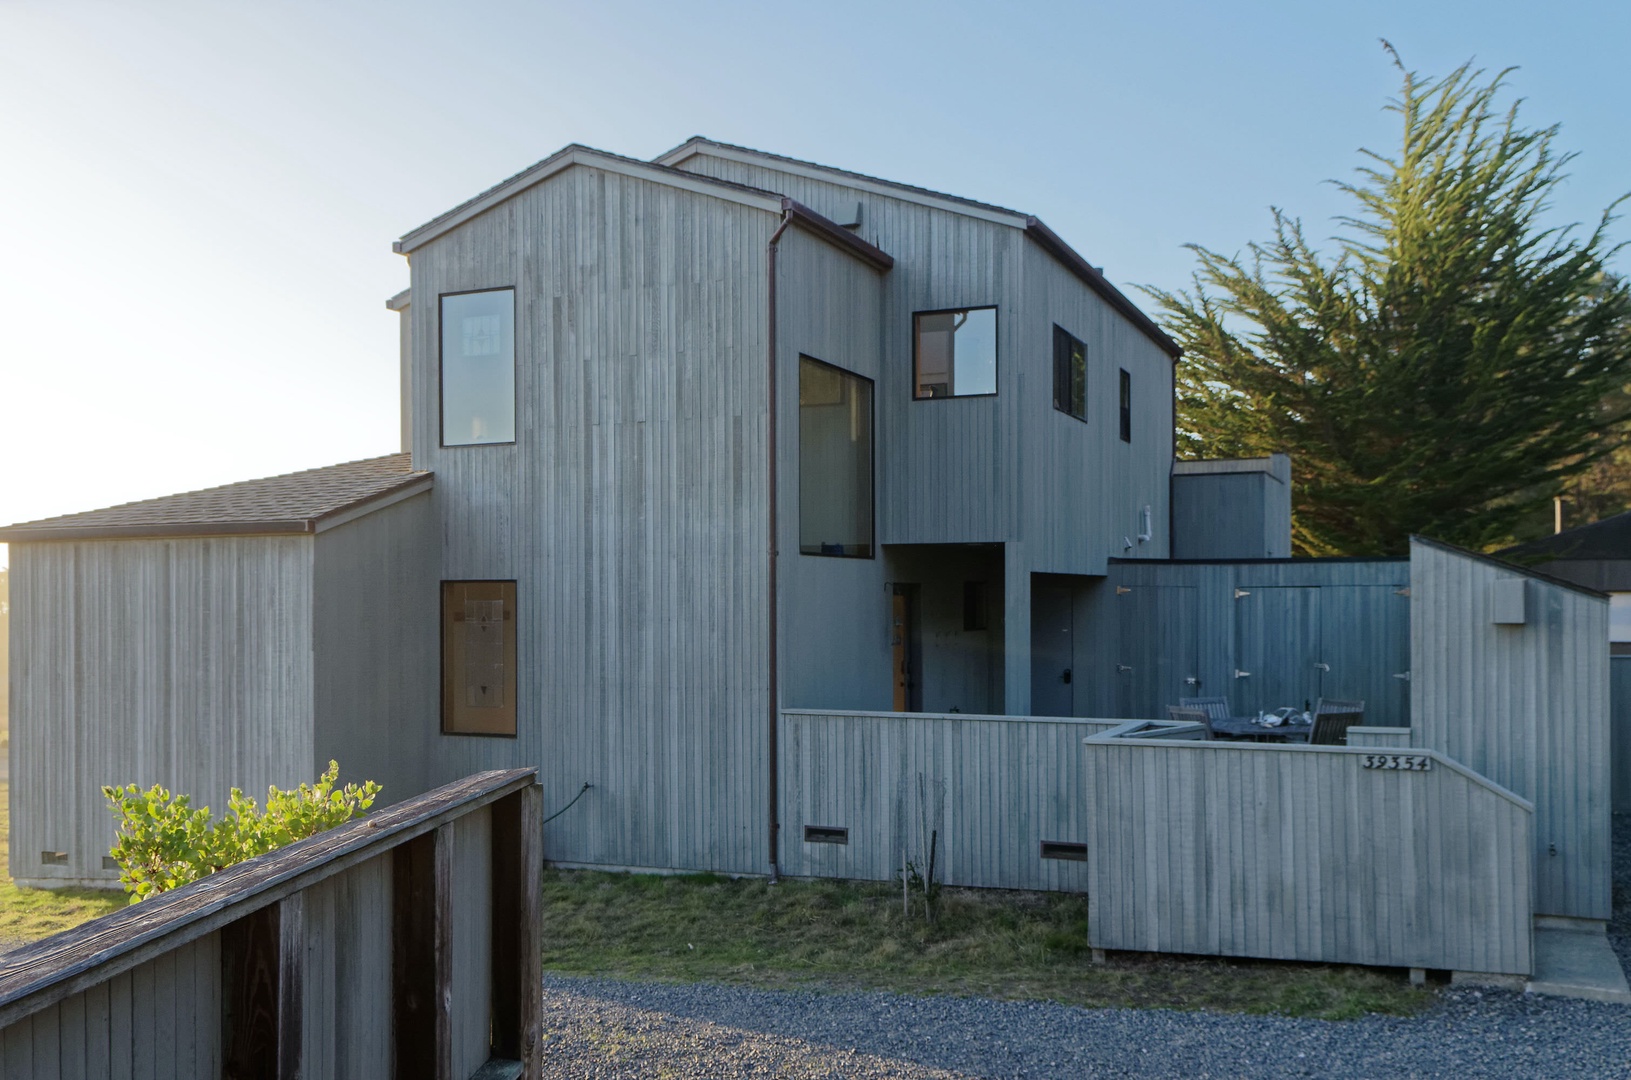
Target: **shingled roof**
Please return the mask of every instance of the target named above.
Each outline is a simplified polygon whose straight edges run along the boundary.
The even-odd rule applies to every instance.
[[[413,471],[410,454],[401,453],[373,458],[8,526],[0,529],[0,542],[17,542],[134,537],[314,533],[430,488],[433,474]]]

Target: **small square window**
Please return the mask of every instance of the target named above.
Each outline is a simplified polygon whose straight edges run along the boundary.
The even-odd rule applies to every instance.
[[[1087,419],[1086,402],[1087,354],[1085,344],[1056,325],[1054,329],[1054,400],[1055,408],[1080,420]]]
[[[1131,442],[1131,379],[1128,371],[1122,369],[1119,374],[1120,426],[1120,440],[1126,442]]]
[[[920,313],[914,314],[914,398],[921,399],[967,396],[988,396],[997,394],[997,308],[985,307]]]
[[[516,736],[516,583],[512,581],[443,581],[442,586],[442,733],[449,734]]]

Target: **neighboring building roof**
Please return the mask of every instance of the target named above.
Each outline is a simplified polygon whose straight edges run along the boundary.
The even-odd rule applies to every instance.
[[[1505,570],[1599,599],[1607,599],[1607,593],[1583,584],[1558,577],[1537,570],[1529,566],[1509,561],[1510,549],[1491,555],[1470,550],[1451,543],[1412,533],[1409,538],[1413,545],[1417,543],[1455,554]]]
[[[1508,548],[1499,553],[1504,558],[1513,558],[1527,561],[1574,560],[1631,560],[1631,512],[1625,512],[1602,520]]]
[[[1109,280],[1036,216],[1011,209],[837,168],[695,136],[655,159],[654,163],[669,168],[704,152],[743,162],[759,159],[773,162],[781,169],[818,178],[823,174],[842,177],[848,185],[954,212],[968,214],[1023,230],[1032,239],[1175,360],[1181,355],[1181,347]]]
[[[409,453],[397,454],[248,481],[0,528],[0,542],[19,542],[169,536],[317,533],[431,488],[432,473],[413,470]]]
[[[1290,457],[1283,453],[1275,453],[1267,457],[1234,459],[1174,460],[1172,471],[1174,476],[1255,473],[1263,473],[1284,484],[1291,484]]]

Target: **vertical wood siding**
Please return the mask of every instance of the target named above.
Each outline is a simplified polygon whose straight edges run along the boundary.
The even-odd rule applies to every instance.
[[[233,785],[252,793],[312,779],[312,541],[305,536],[13,543],[11,873],[24,882],[114,881],[118,875],[100,865],[114,838],[115,823],[99,790],[103,784],[160,784],[193,797],[193,804],[222,812]],[[66,851],[66,865],[40,865],[40,851]]]
[[[1099,948],[1522,974],[1531,972],[1530,811],[1528,804],[1439,758],[1425,773],[1364,769],[1363,750],[1332,747],[1282,747],[1206,742],[1130,742],[1105,735],[1087,741],[1084,766],[1090,788],[1088,881],[1091,942]]]
[[[94,1077],[145,1080],[219,1076],[221,1071],[220,960],[219,935],[209,934],[0,1029],[0,1077],[39,1080],[89,1080]]]
[[[338,759],[343,781],[375,780],[383,785],[381,805],[416,795],[431,786],[439,719],[439,654],[438,534],[431,495],[426,492],[315,536],[313,584],[314,711],[314,771]]]
[[[331,877],[305,891],[302,926],[305,942],[302,1003],[302,1077],[306,1080],[361,1080],[366,1077],[388,1077],[391,1058],[391,921],[392,885],[391,862],[388,855],[367,860],[346,873]]]
[[[443,579],[514,578],[518,583],[519,731],[517,739],[436,736],[434,780],[510,764],[539,765],[547,808],[562,807],[587,780],[595,786],[573,809],[546,827],[546,854],[556,861],[752,872],[766,866],[767,745],[766,596],[766,246],[776,215],[714,198],[580,166],[566,170],[413,253],[413,333],[415,387],[414,465],[434,471]],[[512,285],[516,287],[517,445],[439,448],[437,297],[444,292]]]
[[[1441,751],[1534,803],[1535,913],[1605,920],[1610,916],[1610,826],[1608,606],[1606,600],[1432,543],[1411,543],[1412,718],[1415,744]],[[1492,583],[1514,578],[1526,581],[1527,622],[1522,625],[1493,625]]]
[[[904,850],[922,873],[928,861],[919,841],[919,775],[945,783],[944,828],[939,838],[936,879],[954,886],[1082,891],[1087,885],[1087,863],[1040,858],[1041,842],[1086,843],[1091,828],[1089,790],[1082,764],[1082,738],[1115,726],[1116,721],[783,710],[780,743],[784,872],[791,875],[887,881],[898,876]],[[805,843],[806,825],[849,829],[848,844]]]
[[[452,866],[453,960],[450,985],[452,1000],[452,1057],[455,1076],[472,1076],[489,1058],[492,972],[491,811],[486,807],[456,820],[453,832]]]

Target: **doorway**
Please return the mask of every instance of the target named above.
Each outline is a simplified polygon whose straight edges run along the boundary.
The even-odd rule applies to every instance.
[[[892,651],[893,675],[893,712],[919,712],[922,708],[921,679],[921,655],[919,586],[915,584],[896,584],[892,587],[890,640]]]
[[[1032,588],[1032,617],[1031,650],[1032,675],[1031,714],[1039,716],[1072,716],[1074,707],[1073,668],[1073,595],[1071,589],[1062,585],[1039,584]]]

